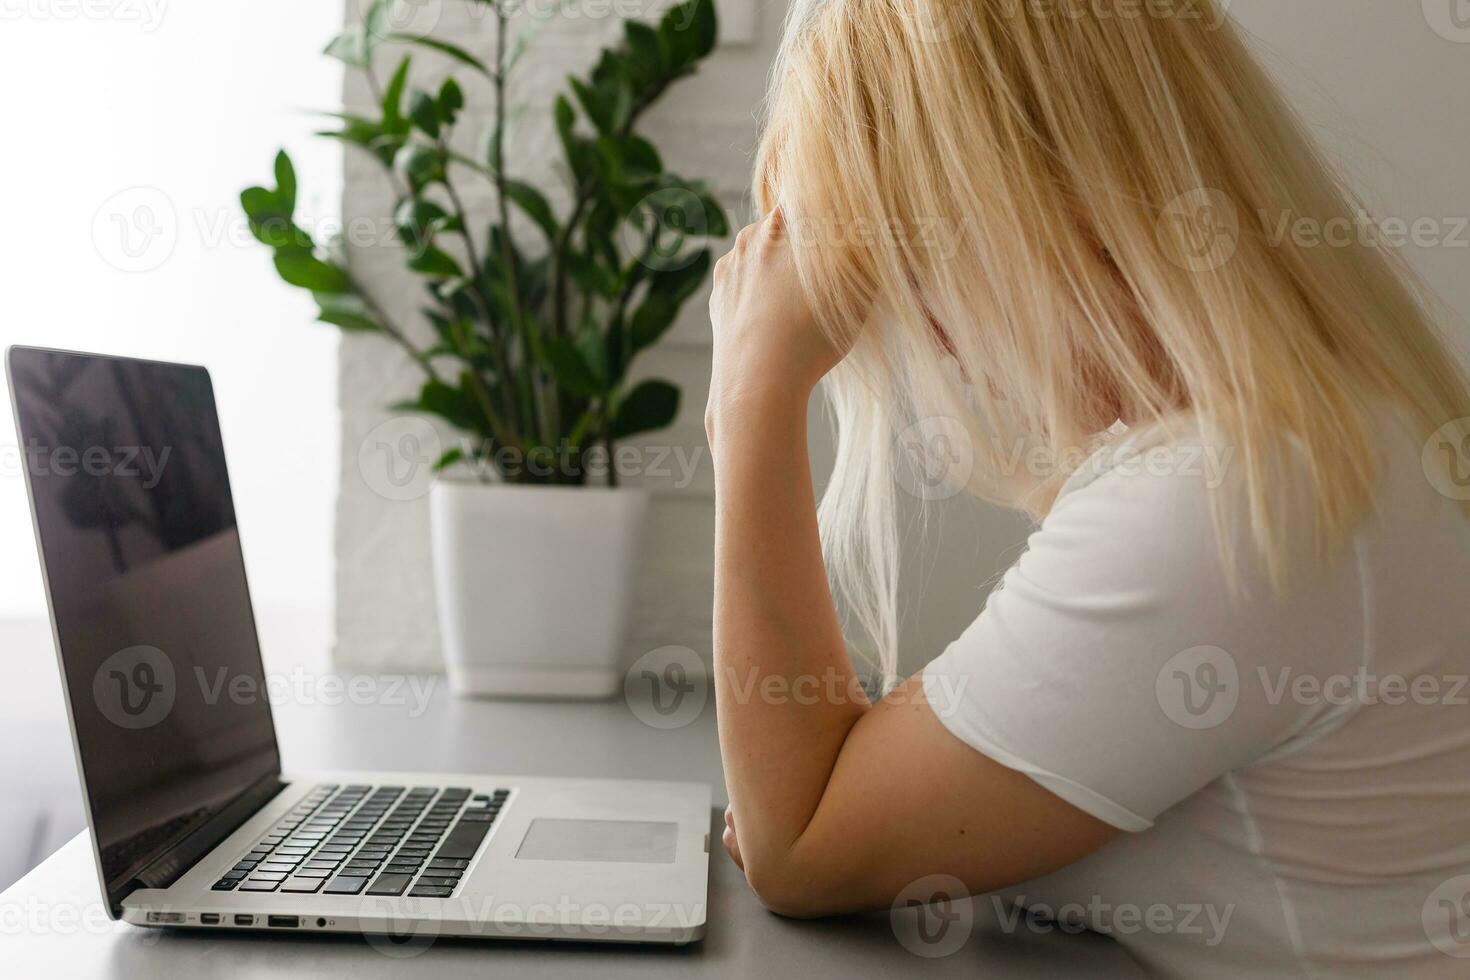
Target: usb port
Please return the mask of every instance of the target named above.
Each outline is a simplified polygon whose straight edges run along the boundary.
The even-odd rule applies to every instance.
[[[251,926],[254,922],[254,915],[247,915],[237,914],[233,916],[233,921],[236,926]]]
[[[272,927],[287,928],[297,928],[300,924],[299,916],[275,915],[268,915],[268,926]]]
[[[217,913],[201,913],[200,919],[201,924],[208,925],[216,925],[220,923],[221,919],[221,915]]]

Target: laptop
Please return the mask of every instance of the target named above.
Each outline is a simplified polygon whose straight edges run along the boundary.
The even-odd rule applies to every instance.
[[[12,346],[7,370],[75,751],[102,890],[112,917],[140,926],[432,937],[543,939],[685,944],[703,936],[706,909],[711,790],[689,783],[401,772],[283,773],[268,699],[228,693],[267,690],[210,375],[202,367]]]

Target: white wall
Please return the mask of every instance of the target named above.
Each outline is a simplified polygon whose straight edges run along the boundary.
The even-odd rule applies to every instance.
[[[303,208],[317,219],[336,213],[341,163],[336,147],[308,136],[319,122],[301,110],[336,104],[341,71],[319,52],[341,18],[338,4],[263,0],[248,5],[112,0],[86,4],[14,0],[0,4],[0,89],[5,92],[6,137],[0,179],[5,189],[5,232],[0,237],[0,346],[22,343],[204,363],[214,374],[253,590],[263,612],[285,607],[325,623],[331,604],[330,531],[336,467],[335,333],[310,322],[311,301],[278,283],[267,250],[249,239],[237,204],[239,190],[268,176],[276,147],[288,145],[302,166]],[[45,611],[7,397],[0,411],[0,617],[40,617]]]
[[[374,427],[389,417],[383,405],[414,391],[420,380],[401,356],[377,337],[347,338],[341,347],[340,392],[342,427],[341,492],[337,515],[337,659],[359,665],[438,666],[439,658],[427,538],[426,501],[392,501],[376,493],[359,468],[358,449]],[[711,602],[712,483],[702,425],[708,370],[707,293],[692,298],[668,340],[639,359],[634,373],[670,378],[683,388],[683,412],[672,428],[643,441],[702,463],[687,486],[672,465],[667,477],[652,473],[641,482],[655,491],[639,584],[630,652],[676,643],[708,652]],[[739,207],[748,182],[748,155],[755,141],[754,107],[760,97],[779,28],[779,10],[768,7],[756,14],[756,0],[719,0],[723,43],[693,78],[679,82],[651,114],[642,130],[654,140],[670,170],[709,181],[732,213]],[[668,4],[572,4],[577,17],[543,18],[516,75],[512,99],[525,107],[507,145],[512,172],[541,183],[561,205],[566,196],[549,169],[561,159],[549,126],[549,104],[570,71],[584,72],[601,46],[622,36],[621,21],[603,12],[647,8],[646,21]],[[353,247],[350,258],[392,316],[423,330],[415,315],[420,288],[404,273],[398,248]],[[350,222],[381,225],[392,212],[393,197],[375,162],[355,153],[347,156],[343,216]],[[458,1],[428,6],[424,21],[414,24],[490,58],[495,40],[493,18]],[[467,153],[479,153],[494,100],[484,84],[458,71],[472,113],[456,139]],[[443,59],[415,52],[415,68],[431,79],[447,65]],[[370,96],[360,79],[349,75],[345,92],[348,106],[362,105]],[[493,200],[487,190],[465,194],[481,210]],[[392,71],[399,53],[382,51],[383,74]]]
[[[1470,214],[1470,185],[1463,173],[1470,146],[1470,116],[1464,112],[1464,93],[1470,90],[1470,27],[1452,30],[1449,14],[1461,0],[1386,3],[1374,0],[1234,0],[1232,10],[1261,44],[1302,111],[1381,216],[1438,219],[1444,240],[1437,246],[1406,248],[1408,258],[1445,302],[1460,339],[1470,304],[1470,233],[1455,234],[1457,222]],[[422,502],[393,505],[370,493],[357,471],[356,448],[371,426],[385,417],[381,407],[391,394],[406,391],[414,376],[390,350],[364,340],[343,345],[341,368],[343,424],[342,496],[338,512],[339,657],[357,662],[434,665],[438,656]],[[1027,528],[1021,517],[990,507],[954,499],[934,506],[926,532],[906,535],[905,571],[909,587],[903,630],[904,667],[914,670],[940,651],[975,616],[992,581],[1019,554]],[[778,2],[758,9],[756,44],[725,47],[655,115],[653,130],[665,155],[686,173],[712,177],[731,204],[742,199],[755,129],[751,111],[760,95],[784,5]],[[640,578],[638,620],[629,653],[677,642],[708,653],[712,508],[706,467],[693,488],[659,495],[646,563]],[[685,385],[685,414],[669,440],[693,451],[704,444],[700,424],[708,365],[708,329],[701,297],[689,304],[674,342],[654,353],[644,365]],[[528,62],[548,86],[557,83],[565,67],[589,56],[600,28],[585,23],[549,26]],[[345,211],[351,214],[381,214],[388,205],[380,181],[348,159]],[[377,250],[355,256],[381,281],[389,303],[402,280],[394,254]],[[444,34],[485,50],[493,39],[483,23],[455,24],[445,4]],[[814,410],[814,463],[820,471],[830,461],[830,441]],[[534,143],[522,161],[532,166],[548,146]],[[727,22],[739,2],[721,0]],[[348,102],[361,98],[360,90],[348,84]]]

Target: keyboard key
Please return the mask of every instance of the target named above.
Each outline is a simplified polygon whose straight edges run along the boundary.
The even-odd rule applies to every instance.
[[[272,892],[276,891],[280,883],[277,881],[257,881],[252,879],[244,881],[239,887],[238,891],[263,892]]]
[[[212,890],[221,891],[226,891],[233,890],[240,883],[238,879],[224,878],[212,885]]]
[[[468,868],[468,860],[462,859],[453,859],[437,856],[428,863],[431,870],[443,869],[456,870],[463,870]]]
[[[404,874],[411,875],[416,874],[419,870],[419,865],[411,863],[391,863],[384,868],[384,873]]]
[[[223,879],[234,880],[238,880],[247,876],[248,870],[233,869],[221,875]]]
[[[252,873],[249,877],[249,881],[273,881],[278,882],[283,880],[290,875],[291,869],[283,871],[270,871],[258,870]]]
[[[235,870],[242,870],[247,871],[255,868],[258,864],[258,862],[253,860],[245,860],[237,863],[234,867]]]
[[[453,888],[416,885],[409,893],[410,897],[426,897],[447,898],[452,896],[453,892]]]
[[[299,876],[293,876],[285,881],[281,886],[280,891],[294,893],[314,893],[320,890],[326,880],[322,878]]]
[[[460,879],[456,877],[449,877],[425,875],[418,879],[417,884],[422,886],[443,887],[452,889],[459,884]]]
[[[488,833],[488,824],[471,822],[467,823],[462,821],[452,829],[436,853],[435,860],[448,858],[468,860],[473,857]]]
[[[407,887],[412,878],[412,874],[386,873],[380,875],[368,890],[367,895],[401,895]]]
[[[362,891],[368,880],[367,876],[357,876],[339,875],[328,883],[322,893],[327,894],[339,894],[356,895]]]
[[[295,877],[305,877],[326,878],[335,873],[335,869],[331,867],[313,867],[309,865],[298,869],[295,873]]]

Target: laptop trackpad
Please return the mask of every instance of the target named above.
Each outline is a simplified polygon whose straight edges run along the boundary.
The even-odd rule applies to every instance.
[[[537,818],[533,820],[515,855],[516,859],[539,860],[656,863],[674,863],[678,824],[671,822],[624,821]]]

